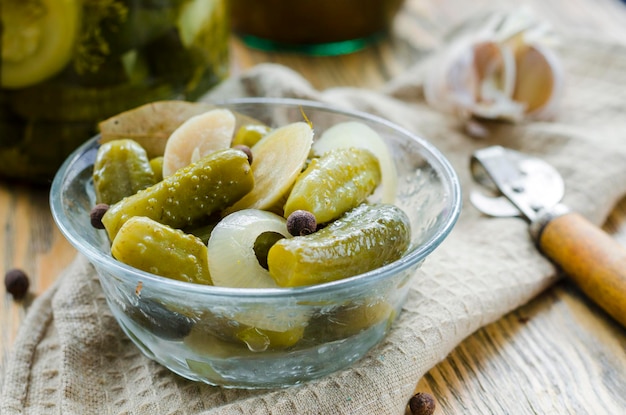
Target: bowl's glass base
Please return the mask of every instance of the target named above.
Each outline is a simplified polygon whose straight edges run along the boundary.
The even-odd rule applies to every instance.
[[[155,361],[184,378],[226,388],[253,389],[261,389],[284,388],[297,385],[307,381],[320,378],[346,368],[363,357],[367,352],[377,345],[390,329],[389,322],[384,321],[348,338],[311,346],[303,349],[259,353],[231,350],[223,345],[206,344],[207,354],[203,356],[186,347],[184,340],[167,340],[159,338],[137,325],[117,309],[112,308],[120,324],[121,328],[146,357]]]

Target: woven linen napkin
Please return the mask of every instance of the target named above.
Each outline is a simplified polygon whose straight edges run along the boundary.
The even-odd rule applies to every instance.
[[[352,367],[321,379],[292,388],[256,391],[219,388],[185,380],[143,356],[116,324],[106,304],[95,271],[80,255],[55,283],[33,303],[19,333],[2,376],[1,414],[24,414],[190,414],[402,414],[418,380],[467,336],[534,297],[559,278],[556,268],[538,253],[528,234],[526,222],[518,218],[499,219],[482,216],[466,200],[472,185],[468,170],[469,155],[478,148],[498,144],[545,158],[562,173],[566,183],[565,203],[600,225],[618,200],[626,194],[626,47],[581,39],[567,39],[559,46],[567,76],[566,96],[556,121],[489,125],[490,135],[479,140],[464,134],[457,119],[431,110],[424,102],[422,91],[422,65],[418,65],[380,91],[343,88],[317,91],[298,74],[282,66],[263,64],[225,82],[206,98],[210,100],[249,96],[280,96],[310,99],[377,114],[401,125],[430,140],[448,157],[459,174],[465,195],[464,206],[459,222],[447,240],[428,258],[412,282],[407,304],[386,339]]]

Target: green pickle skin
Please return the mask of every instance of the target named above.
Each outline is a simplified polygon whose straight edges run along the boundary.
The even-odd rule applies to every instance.
[[[292,287],[319,284],[346,278],[373,270],[401,258],[409,246],[411,235],[409,219],[401,209],[392,204],[361,204],[321,230],[309,235],[283,239],[273,245],[268,254],[268,267],[270,273],[280,287]]]
[[[105,143],[99,148],[94,165],[93,177],[96,200],[99,203],[113,204],[128,196],[132,195],[155,184],[156,179],[145,150],[136,141],[129,139],[121,139]]]
[[[111,252],[114,258],[126,264],[147,272],[169,278],[187,282],[202,284],[212,284],[208,266],[207,247],[199,238],[142,216],[137,216],[128,220],[120,229],[112,243]]]
[[[349,302],[341,306],[335,308],[327,313],[321,313],[313,317],[307,326],[303,337],[323,342],[333,341],[348,338],[385,321],[387,325],[391,325],[396,316],[396,312],[391,303],[382,298],[368,298],[361,301],[355,302]]]
[[[164,157],[162,156],[159,156],[151,158],[149,162],[153,172],[155,179],[155,183],[160,181],[163,180],[163,167]]]
[[[234,137],[232,142],[231,147],[237,145],[244,145],[249,147],[253,147],[257,142],[271,131],[271,127],[261,124],[247,124],[241,126],[237,131]]]
[[[180,170],[152,186],[122,200],[109,208],[102,220],[110,239],[114,240],[115,236],[123,224],[133,216],[146,216],[160,223],[176,228],[183,228],[195,225],[214,213],[228,207],[249,192],[254,187],[254,180],[246,154],[239,150],[231,148],[217,151]]]
[[[246,344],[249,350],[258,352],[267,350],[278,349],[278,350],[288,348],[295,345],[299,341],[301,340],[304,332],[304,327],[297,327],[291,328],[283,332],[272,331],[249,326],[239,330],[236,334],[236,338],[237,340]]]
[[[378,160],[369,150],[358,148],[341,148],[327,153],[317,159],[313,159],[306,169],[298,178],[284,206],[284,216],[287,217],[296,210],[305,210],[311,212],[315,217],[318,223],[326,223],[339,217],[344,213],[364,202],[381,182],[381,174]]]

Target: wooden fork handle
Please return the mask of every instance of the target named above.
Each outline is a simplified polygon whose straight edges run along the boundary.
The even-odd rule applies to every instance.
[[[602,308],[625,328],[626,326],[626,248],[609,235],[579,214],[571,212],[551,219],[544,227],[538,237],[538,245],[542,252],[559,266],[577,285],[588,297]]]

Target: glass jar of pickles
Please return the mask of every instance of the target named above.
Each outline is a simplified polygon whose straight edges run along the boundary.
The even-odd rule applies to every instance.
[[[120,112],[151,101],[170,99],[194,100],[228,75],[228,43],[230,28],[228,0],[3,0],[0,6],[1,30],[0,96],[0,177],[46,183],[50,180],[62,162],[77,146],[95,133],[98,122]]]
[[[385,35],[392,24],[393,19],[405,0],[231,0],[233,29],[239,34],[247,45],[258,49],[297,52],[313,55],[333,56],[354,52],[365,47]]]

